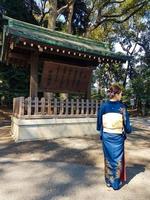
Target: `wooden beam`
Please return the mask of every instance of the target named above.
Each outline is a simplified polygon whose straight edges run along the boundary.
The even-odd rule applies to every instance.
[[[19,62],[20,60],[25,62],[26,64],[30,64],[30,57],[27,55],[23,55],[18,53],[10,52],[8,54],[8,59],[11,58],[9,59],[13,58],[18,60]]]
[[[30,97],[37,97],[38,91],[38,62],[39,58],[38,53],[36,50],[35,52],[31,54],[31,61],[30,76]]]

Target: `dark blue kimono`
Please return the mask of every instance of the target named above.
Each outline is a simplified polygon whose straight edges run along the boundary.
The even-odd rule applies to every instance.
[[[125,160],[124,157],[124,142],[126,138],[126,133],[131,133],[131,129],[128,112],[127,111],[124,105],[119,101],[106,101],[108,102],[102,104],[99,108],[97,118],[97,130],[100,131],[100,137],[102,141],[103,147],[104,156],[105,170],[105,177],[106,185],[111,187],[116,190],[120,188],[122,182],[126,180]]]

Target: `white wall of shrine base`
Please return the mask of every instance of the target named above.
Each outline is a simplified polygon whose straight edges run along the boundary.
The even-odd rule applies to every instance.
[[[16,142],[28,141],[37,140],[51,139],[63,137],[71,137],[89,135],[94,135],[99,133],[96,130],[96,118],[76,118],[56,119],[19,119],[15,117],[12,117],[11,129],[11,133],[13,137]]]

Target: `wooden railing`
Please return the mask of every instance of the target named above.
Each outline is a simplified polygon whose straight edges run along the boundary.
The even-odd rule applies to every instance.
[[[13,115],[20,118],[50,118],[57,117],[55,118],[64,117],[96,117],[97,113],[97,110],[100,103],[100,101],[94,100],[83,99],[79,99],[73,100],[75,99],[67,100],[69,99],[64,100],[52,99],[47,99],[43,98],[39,99],[38,97],[32,98],[30,97],[26,98],[22,97],[18,97],[13,99]]]

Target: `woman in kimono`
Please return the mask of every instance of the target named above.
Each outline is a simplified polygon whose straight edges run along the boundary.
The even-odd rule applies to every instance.
[[[97,122],[97,130],[100,131],[100,137],[102,141],[103,147],[104,156],[105,172],[105,180],[106,184],[108,187],[112,187],[114,190],[118,190],[126,179],[125,161],[124,152],[124,142],[126,138],[126,133],[131,133],[131,128],[128,113],[126,109],[124,104],[120,102],[122,95],[122,91],[120,86],[116,84],[113,84],[110,88],[109,92],[110,100],[109,100],[101,105],[98,111]]]

